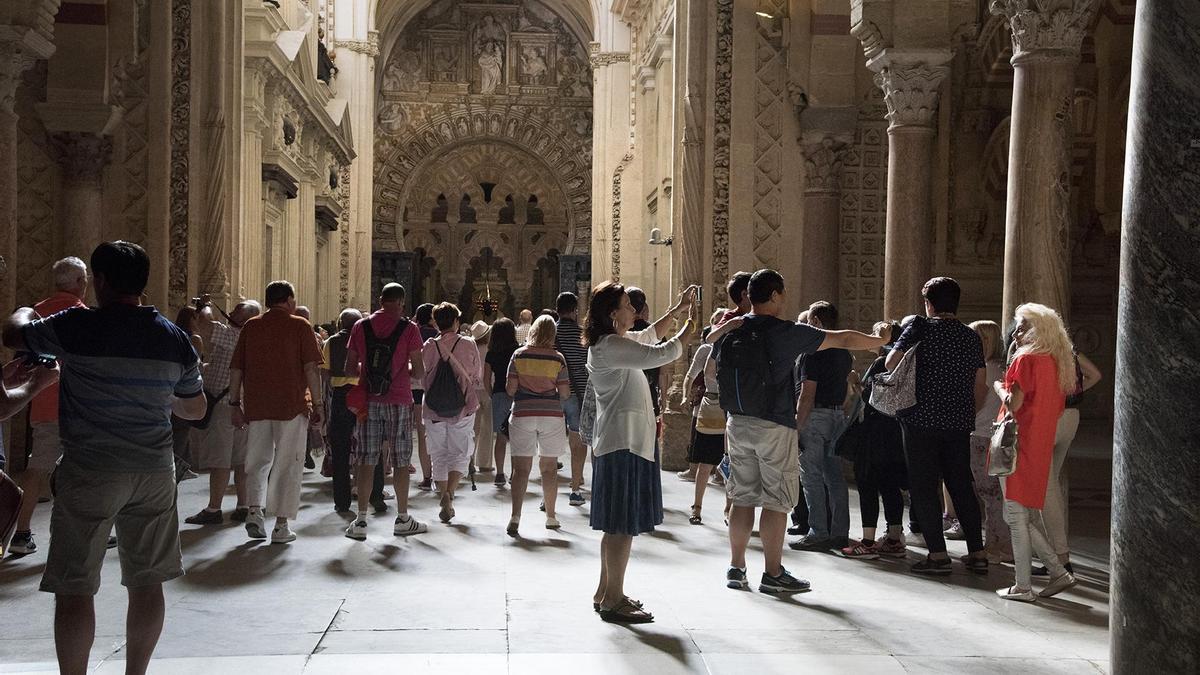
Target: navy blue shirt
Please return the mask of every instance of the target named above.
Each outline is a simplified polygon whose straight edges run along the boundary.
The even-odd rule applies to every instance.
[[[975,409],[974,388],[977,371],[985,367],[981,340],[974,330],[955,319],[917,317],[904,331],[895,344],[895,349],[905,352],[918,344],[916,367],[916,405],[899,415],[904,422],[918,427],[942,430],[971,432],[975,427]]]
[[[61,367],[59,403],[59,426],[64,461],[89,471],[146,473],[174,469],[171,417],[173,397],[187,398],[201,395],[203,390],[198,357],[187,335],[150,306],[121,305],[100,308],[73,308],[28,324],[22,332],[29,351],[58,357]]]
[[[825,340],[825,332],[807,324],[795,323],[770,316],[751,314],[744,315],[744,326],[765,332],[769,345],[772,366],[774,370],[770,375],[770,381],[773,391],[778,392],[773,409],[765,419],[790,428],[796,428],[795,410],[796,402],[793,394],[796,390],[796,363],[801,356],[817,352]],[[714,358],[718,358],[723,336],[714,346]]]

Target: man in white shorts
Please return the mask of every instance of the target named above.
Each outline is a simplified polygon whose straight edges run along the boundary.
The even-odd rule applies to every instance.
[[[716,341],[714,351],[721,388],[721,405],[729,415],[726,429],[730,470],[727,489],[732,502],[729,525],[731,561],[727,574],[727,587],[735,589],[748,589],[745,556],[758,508],[762,508],[759,529],[766,564],[758,590],[770,593],[802,592],[811,589],[808,581],[791,576],[782,565],[782,553],[788,517],[800,496],[798,445],[795,416],[794,379],[796,361],[801,355],[831,348],[875,350],[888,341],[890,331],[885,324],[876,324],[876,336],[852,331],[828,331],[778,318],[786,305],[783,276],[767,268],[753,274],[747,288],[753,310],[746,316],[728,321],[709,338]]]

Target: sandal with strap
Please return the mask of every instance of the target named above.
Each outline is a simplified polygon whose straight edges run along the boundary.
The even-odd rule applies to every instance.
[[[599,613],[601,619],[607,622],[614,623],[634,624],[649,623],[654,621],[653,615],[633,604],[630,599],[626,598],[612,608],[606,609],[602,608]]]
[[[643,606],[643,603],[641,601],[635,600],[626,596],[625,600],[640,610]],[[601,612],[601,607],[600,603],[593,602],[593,608],[595,612]]]
[[[698,525],[702,524],[701,513],[701,507],[696,505],[691,506],[692,511],[689,519],[689,523],[693,525]]]

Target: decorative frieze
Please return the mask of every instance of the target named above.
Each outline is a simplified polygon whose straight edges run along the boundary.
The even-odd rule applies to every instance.
[[[779,267],[780,231],[783,221],[783,130],[785,115],[790,103],[787,87],[787,67],[784,54],[782,21],[787,15],[787,4],[785,0],[758,0],[755,36],[755,62],[754,171],[753,212],[754,217],[753,238],[755,262],[758,267]]]
[[[734,0],[716,0],[715,26],[716,42],[714,57],[714,98],[713,165],[714,196],[712,234],[712,266],[714,307],[728,300],[725,282],[729,275],[729,219],[730,197],[730,147],[732,131],[732,110],[733,16]]]
[[[1012,60],[1014,65],[1027,58],[1059,58],[1078,59],[1083,38],[1087,32],[1097,8],[1097,0],[992,0],[990,7],[992,13],[1003,16],[1007,19],[1012,31],[1013,56]]]
[[[821,132],[806,132],[802,139],[802,148],[805,159],[807,180],[806,192],[839,192],[841,173],[844,154],[849,146],[850,139]]]
[[[170,181],[170,219],[168,288],[169,302],[172,306],[181,306],[185,303],[188,291],[189,207],[189,178],[191,83],[191,0],[172,0],[171,72]]]
[[[374,58],[378,57],[380,52],[379,45],[379,37],[377,31],[370,31],[367,40],[338,40],[333,43],[335,48],[342,48]]]
[[[622,160],[614,171],[612,182],[612,193],[611,232],[610,236],[611,248],[611,280],[620,282],[621,264],[621,229],[622,207],[622,174],[635,157],[631,153],[623,156]]]
[[[593,70],[619,63],[626,63],[630,62],[630,54],[627,52],[594,52],[590,58],[590,64]]]

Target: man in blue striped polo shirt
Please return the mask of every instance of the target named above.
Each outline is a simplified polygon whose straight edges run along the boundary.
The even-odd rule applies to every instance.
[[[21,308],[3,325],[3,342],[7,347],[56,357],[61,364],[60,429],[63,457],[56,474],[56,497],[52,515],[50,549],[40,590],[56,593],[55,638],[61,672],[85,673],[95,631],[94,596],[99,589],[101,568],[109,533],[116,526],[123,584],[128,588],[127,649],[130,672],[144,672],[160,635],[165,614],[162,583],[182,575],[170,414],[191,420],[202,418],[206,410],[198,358],[187,335],[151,307],[139,304],[149,276],[150,262],[145,250],[135,244],[119,241],[100,244],[91,255],[98,309],[72,308],[40,320],[31,308]]]

